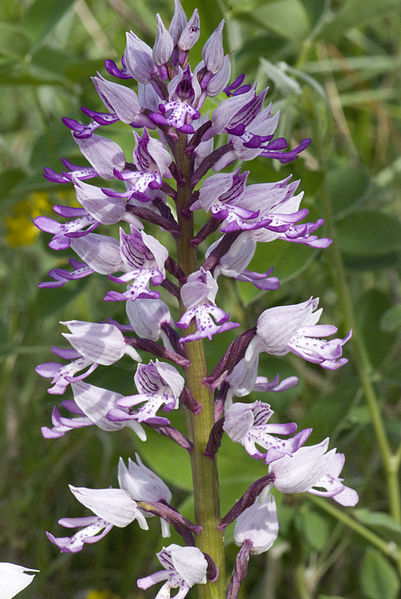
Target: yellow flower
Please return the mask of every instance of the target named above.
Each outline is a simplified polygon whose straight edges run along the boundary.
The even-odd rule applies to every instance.
[[[40,231],[32,222],[32,219],[42,214],[50,212],[51,208],[51,204],[48,193],[44,192],[33,192],[29,198],[21,201],[15,206],[10,216],[5,219],[6,233],[6,241],[10,247],[16,247],[24,245],[30,245],[34,243]]]
[[[119,599],[116,595],[112,593],[108,590],[100,590],[92,589],[87,592],[85,599]]]

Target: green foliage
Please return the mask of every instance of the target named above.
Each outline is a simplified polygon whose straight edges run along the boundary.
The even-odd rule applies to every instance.
[[[368,549],[365,554],[362,564],[360,575],[361,585],[364,596],[368,599],[381,599],[384,597],[391,599],[396,599],[400,588],[400,583],[397,574],[394,569],[386,559],[378,552],[372,549]]]

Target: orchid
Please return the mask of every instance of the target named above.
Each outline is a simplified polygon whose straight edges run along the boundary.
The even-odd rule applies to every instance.
[[[337,328],[332,325],[317,325],[323,309],[316,310],[320,299],[310,299],[300,304],[271,308],[262,313],[258,320],[257,329],[257,334],[248,351],[248,359],[256,352],[265,351],[271,354],[281,356],[286,354],[290,351],[311,362],[330,370],[335,370],[346,364],[348,360],[342,357],[342,346],[351,338],[351,332],[343,339],[333,339],[329,340],[321,339],[337,332]]]
[[[157,416],[156,412],[164,404],[164,411],[169,411],[173,409],[177,409],[179,404],[179,398],[184,386],[184,379],[178,372],[176,368],[166,363],[162,363],[157,360],[155,362],[151,361],[147,364],[139,364],[135,376],[135,383],[139,392],[137,395],[127,396],[121,398],[116,401],[117,408],[110,409],[108,416],[111,420],[135,419],[139,422],[146,422],[148,421],[157,422],[161,424],[168,423],[168,419]],[[119,408],[131,408],[145,402],[145,404],[138,409],[134,414],[128,415],[120,412]]]
[[[270,399],[233,401],[256,392],[281,394],[298,385],[298,376],[280,377],[275,371],[259,373],[262,351],[278,358],[292,353],[331,371],[347,364],[342,348],[349,338],[331,338],[337,327],[318,323],[322,313],[317,299],[267,309],[258,317],[249,309],[250,328],[235,336],[239,323],[231,320],[222,277],[227,277],[256,286],[259,301],[274,305],[281,270],[268,262],[258,273],[250,269],[259,242],[289,241],[320,250],[329,247],[331,239],[314,234],[324,221],[307,222],[300,182],[287,175],[271,182],[254,183],[253,175],[238,163],[231,173],[226,167],[235,161],[251,161],[258,157],[286,164],[296,159],[311,141],[306,137],[291,149],[283,137],[275,137],[280,116],[271,103],[264,105],[269,89],[259,91],[241,75],[230,83],[231,62],[223,47],[223,19],[204,44],[199,64],[191,66],[189,53],[200,37],[200,16],[196,9],[188,20],[179,0],[175,0],[175,13],[168,28],[158,14],[153,48],[129,30],[120,64],[107,59],[105,67],[115,82],[98,73],[91,79],[106,113],[82,107],[87,123],[68,118],[63,121],[88,165],[80,167],[64,159],[62,174],[47,168],[44,176],[53,183],[72,184],[80,207],[55,206],[56,215],[68,220],[62,224],[50,217],[37,217],[36,226],[51,235],[50,248],[75,252],[77,259],[69,258],[71,270],[57,266],[48,273],[52,280],[40,283],[40,287],[59,287],[87,276],[103,276],[108,285],[120,286],[106,291],[104,309],[111,309],[104,322],[63,321],[70,331],[63,334],[73,349],[51,348],[68,363],[45,362],[36,367],[39,375],[51,379],[49,394],[63,395],[70,384],[73,397],[53,408],[52,425],[41,428],[45,438],[59,438],[76,429],[95,426],[105,433],[128,428],[144,442],[158,434],[190,455],[196,517],[193,523],[174,507],[179,502],[159,475],[164,476],[160,462],[135,454],[136,461],[119,459],[118,474],[119,488],[92,489],[70,486],[72,494],[93,514],[77,518],[61,518],[59,525],[79,530],[69,537],[47,536],[63,552],[75,553],[103,538],[114,527],[126,527],[136,520],[142,529],[148,529],[148,519],[156,515],[161,519],[162,536],[168,536],[171,524],[185,545],[172,544],[156,553],[163,569],[136,581],[142,591],[162,582],[156,598],[184,598],[195,584],[202,599],[236,599],[251,555],[268,551],[278,536],[279,524],[272,487],[276,495],[305,492],[332,498],[343,506],[355,506],[359,496],[340,479],[344,455],[328,449],[328,439],[317,445],[305,446],[312,429],[298,430],[297,424],[274,413]],[[252,482],[223,518],[219,511],[217,455],[224,437],[243,446],[248,456],[266,464],[266,475]],[[97,386],[88,379],[98,367],[112,367],[127,355],[137,362],[135,372],[129,362],[126,385],[112,372],[113,390]],[[231,581],[225,596],[224,529],[235,521],[234,539],[239,548]],[[124,148],[99,130],[116,124],[130,132]],[[213,352],[207,362],[203,340],[225,343],[228,331],[232,340],[220,358]],[[178,412],[184,410],[189,432],[183,433]],[[121,318],[115,313],[124,301],[126,310]],[[201,257],[198,246],[207,246]],[[142,351],[150,355],[142,363]],[[144,465],[150,463],[157,473]]]
[[[197,332],[180,339],[181,343],[187,343],[194,340],[207,337],[211,340],[214,334],[236,328],[240,324],[228,322],[230,315],[226,313],[214,303],[218,288],[217,284],[209,271],[200,270],[191,274],[181,290],[181,297],[184,304],[187,309],[176,324],[181,328],[188,328],[195,317]]]
[[[239,547],[246,541],[250,542],[250,552],[253,554],[259,554],[268,550],[273,544],[278,536],[279,526],[275,500],[268,492],[263,491],[258,497],[254,504],[249,507],[237,518],[235,526],[234,535],[235,542]]]
[[[61,415],[57,407],[54,407],[52,417],[53,428],[42,427],[42,435],[46,438],[58,438],[65,435],[69,431],[80,428],[94,425],[105,431],[110,431],[119,430],[125,427],[131,428],[142,441],[146,441],[146,434],[142,426],[134,419],[124,419],[113,421],[107,418],[107,414],[114,408],[118,407],[118,400],[122,398],[122,395],[81,381],[77,381],[70,384],[74,395],[74,400],[66,400],[61,405],[76,417],[65,417]],[[124,416],[129,416],[129,411],[125,410]]]
[[[271,464],[269,470],[274,476],[274,486],[283,493],[309,492],[313,494],[332,498],[339,503],[346,506],[354,506],[358,501],[358,495],[356,491],[344,485],[339,477],[344,464],[345,458],[343,454],[337,454],[335,448],[327,452],[329,442],[328,438],[316,445],[301,447],[291,455],[284,456]]]
[[[170,592],[171,588],[178,588],[179,592],[174,597],[179,599],[183,599],[187,594],[191,587],[197,584],[206,584],[206,577],[207,563],[201,551],[195,547],[181,547],[175,544],[172,544],[167,547],[164,547],[157,555],[159,561],[165,570],[159,571],[147,577],[138,579],[137,584],[140,589],[146,590],[151,586],[165,580],[166,581],[158,592],[157,597],[163,597],[167,598],[171,597]]]
[[[298,433],[293,437],[284,440],[276,437],[276,435],[289,435],[296,431],[297,427],[295,423],[280,424],[268,423],[274,412],[267,403],[261,402],[250,404],[238,403],[226,403],[224,429],[232,441],[240,442],[251,457],[258,459],[264,459],[266,463],[270,463],[286,455],[291,455],[303,445],[311,432],[310,428]],[[257,449],[256,444],[267,450],[263,453]]]
[[[79,518],[63,518],[58,521],[60,525],[67,528],[82,528],[71,537],[55,537],[52,533],[47,533],[49,540],[63,552],[74,553],[81,551],[85,543],[95,543],[102,539],[114,526],[125,527],[136,519],[141,529],[148,529],[145,517],[127,492],[122,489],[94,489],[80,488],[70,485],[70,489],[78,501],[93,512],[95,516]]]

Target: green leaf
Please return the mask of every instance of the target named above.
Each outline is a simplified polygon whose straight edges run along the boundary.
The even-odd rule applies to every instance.
[[[27,34],[20,27],[6,23],[0,23],[0,56],[23,57],[28,53],[30,46],[30,40]]]
[[[349,414],[358,388],[358,382],[346,380],[346,382],[336,385],[334,390],[316,399],[305,413],[299,424],[300,428],[309,427],[313,428],[312,437],[310,441],[313,443],[313,436],[315,432],[319,439],[333,435],[333,432],[338,433],[346,424],[349,418]]]
[[[368,188],[369,182],[369,178],[367,169],[363,167],[352,167],[347,165],[332,169],[327,173],[327,183],[333,209],[336,214],[343,213],[350,209],[354,208],[354,204],[363,197]]]
[[[63,74],[69,79],[75,82],[85,82],[93,75],[98,71],[103,71],[105,59],[91,59],[76,61],[72,61],[64,65],[64,67],[62,70]]]
[[[19,198],[12,198],[10,202],[10,191],[19,183],[25,179],[25,174],[23,170],[17,169],[11,169],[0,173],[0,211],[8,210],[11,205],[19,201]]]
[[[250,484],[259,478],[265,476],[267,472],[266,465],[259,461],[251,458],[246,452],[241,444],[232,442],[225,434],[218,455],[219,478],[221,490],[222,514],[224,515],[244,493]]]
[[[372,289],[364,294],[358,304],[358,311],[357,318],[361,335],[370,360],[373,366],[379,366],[387,356],[391,348],[396,336],[394,332],[386,332],[382,330],[379,324],[383,313],[391,306],[391,301],[387,295],[375,289]]]
[[[278,35],[292,41],[302,41],[307,37],[310,27],[310,23],[307,12],[302,4],[299,0],[281,0],[263,4],[250,14],[255,22]]]
[[[61,2],[54,2],[54,0],[36,0],[28,9],[20,23],[31,38],[35,46],[38,46],[71,8],[75,0],[64,0]]]
[[[401,304],[397,304],[387,310],[382,316],[380,320],[380,328],[384,331],[391,331],[398,330],[401,326]]]
[[[325,545],[329,537],[331,528],[328,519],[323,515],[307,509],[302,510],[297,512],[295,516],[295,524],[300,534],[306,543],[314,550],[321,551]]]
[[[368,549],[365,554],[360,572],[360,581],[363,592],[367,599],[397,599],[400,583],[398,577],[394,569],[383,555],[374,549]]]
[[[361,522],[373,530],[385,539],[393,542],[401,546],[401,525],[396,522],[389,514],[382,512],[375,512],[365,508],[362,508],[354,510],[353,515]]]
[[[375,256],[401,250],[401,224],[397,218],[383,213],[372,211],[365,211],[348,215],[338,223],[338,242],[341,250],[350,254],[354,254],[368,256]]]
[[[369,22],[382,17],[388,13],[394,11],[399,10],[400,5],[398,0],[382,0],[380,3],[375,0],[347,0],[338,11],[335,15],[333,20],[324,27],[319,36],[321,39],[330,40],[337,37],[342,37],[350,29],[354,27],[359,27]]]
[[[363,256],[343,253],[344,262],[347,269],[359,271],[369,271],[382,269],[392,267],[392,268],[399,262],[400,254],[395,252],[374,256]]]

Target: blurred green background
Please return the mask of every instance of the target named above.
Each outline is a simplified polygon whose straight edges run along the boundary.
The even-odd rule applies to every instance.
[[[272,305],[299,302],[312,295],[320,297],[326,321],[338,324],[342,335],[353,325],[354,337],[344,350],[351,363],[333,374],[295,358],[263,360],[260,373],[267,376],[299,374],[300,387],[283,394],[262,397],[271,403],[281,421],[296,420],[300,427],[314,426],[313,443],[329,435],[333,446],[346,453],[345,483],[358,489],[362,500],[356,510],[336,510],[334,501],[319,502],[304,496],[287,496],[280,504],[281,536],[271,551],[251,560],[249,573],[239,597],[253,599],[397,599],[400,587],[396,555],[401,539],[401,528],[396,506],[389,504],[385,448],[377,442],[379,427],[395,454],[400,443],[401,205],[401,108],[400,104],[401,16],[399,0],[262,0],[183,0],[188,17],[197,5],[201,16],[201,39],[191,54],[193,67],[200,58],[202,44],[221,20],[226,19],[225,48],[232,53],[232,80],[244,71],[247,82],[270,87],[269,98],[281,113],[279,132],[296,145],[304,137],[312,137],[312,144],[295,163],[280,167],[263,158],[248,165],[251,183],[278,180],[293,172],[305,192],[304,203],[313,218],[326,217],[325,233],[335,237],[335,244],[323,252],[280,241],[260,247],[251,265],[261,272],[273,265],[282,285],[278,292],[260,292],[247,285],[224,280],[220,303],[245,327],[253,327],[260,312]],[[46,279],[49,268],[66,265],[68,252],[51,252],[46,234],[40,235],[30,221],[39,214],[51,214],[52,204],[74,202],[72,187],[51,184],[41,176],[45,165],[61,171],[60,157],[80,161],[76,145],[60,120],[63,115],[80,119],[80,106],[103,110],[89,77],[98,71],[105,76],[104,58],[119,60],[125,45],[125,31],[131,29],[153,46],[156,11],[168,25],[173,12],[173,2],[150,0],[1,0],[0,47],[0,165],[1,256],[0,367],[1,427],[0,450],[0,559],[41,569],[41,573],[23,595],[28,599],[138,599],[146,596],[136,588],[136,579],[154,570],[153,555],[162,545],[156,518],[147,534],[134,526],[112,531],[104,540],[73,556],[61,554],[46,539],[44,530],[65,534],[56,521],[63,516],[81,516],[86,512],[69,493],[67,485],[98,487],[116,486],[117,458],[132,456],[135,450],[172,486],[175,505],[191,517],[189,462],[168,440],[152,435],[144,446],[127,431],[107,435],[98,430],[81,430],[56,441],[42,439],[39,427],[50,424],[52,405],[60,400],[46,394],[46,382],[34,373],[35,364],[51,360],[49,346],[60,344],[61,320],[79,319],[97,321],[110,315],[123,320],[120,306],[104,306],[102,299],[108,284],[99,277],[74,282],[59,290],[38,290],[37,283]],[[223,511],[266,469],[249,459],[241,447],[225,442],[220,461]],[[90,382],[132,394],[132,363],[128,361],[95,374]],[[228,332],[206,343],[211,367],[232,338]],[[127,127],[116,127],[114,139],[127,149],[133,144]],[[381,409],[380,425],[367,398],[371,392]],[[236,552],[229,529],[227,554],[232,565]],[[344,512],[350,522],[340,520]]]

